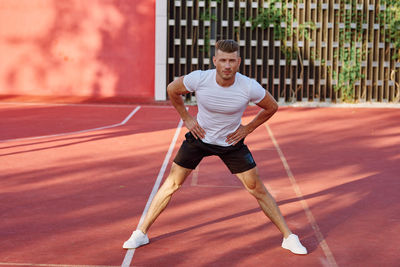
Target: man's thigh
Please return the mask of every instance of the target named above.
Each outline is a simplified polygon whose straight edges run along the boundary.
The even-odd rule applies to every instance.
[[[259,177],[257,166],[253,168],[243,172],[237,173],[235,174],[247,189],[253,190],[258,187],[260,187],[262,183]]]
[[[171,168],[170,172],[166,180],[170,180],[168,181],[170,182],[177,185],[182,185],[186,179],[190,174],[192,171],[192,169],[185,168],[180,166],[173,162]]]
[[[187,169],[191,169],[191,170],[195,169],[200,162],[203,158],[203,157],[211,155],[211,154],[204,150],[201,141],[197,140],[189,131],[185,136],[186,139],[183,142],[173,161],[173,162],[182,167]]]
[[[252,155],[250,151],[247,146],[242,143],[241,143],[239,147],[236,149],[231,149],[233,150],[228,152],[220,155],[219,156],[231,172],[233,174],[241,173],[247,171],[256,167],[256,164]]]

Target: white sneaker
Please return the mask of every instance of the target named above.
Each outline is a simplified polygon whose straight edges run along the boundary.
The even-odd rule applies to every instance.
[[[297,235],[293,234],[292,234],[285,238],[284,237],[282,244],[282,248],[290,250],[292,253],[297,254],[303,254],[301,255],[307,254],[307,249],[301,244]]]
[[[124,242],[123,247],[125,249],[133,249],[137,248],[141,246],[149,243],[149,239],[147,235],[146,233],[146,235],[140,230],[135,230],[132,234],[130,238],[126,241]]]

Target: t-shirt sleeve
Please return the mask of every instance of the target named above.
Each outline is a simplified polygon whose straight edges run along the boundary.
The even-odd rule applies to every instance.
[[[189,92],[193,92],[196,91],[200,81],[201,77],[201,70],[196,70],[184,76],[184,77],[183,81],[184,85]]]
[[[265,96],[266,95],[266,91],[257,81],[252,79],[251,81],[249,93],[250,99],[250,101],[256,104],[260,102]]]

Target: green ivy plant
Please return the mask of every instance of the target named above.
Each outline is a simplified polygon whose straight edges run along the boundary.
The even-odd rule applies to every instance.
[[[387,34],[386,42],[393,44],[395,50],[392,59],[399,63],[400,63],[400,1],[396,0],[383,0],[383,3],[386,4],[386,8],[385,12],[380,15],[385,16],[386,22],[387,20],[388,27],[386,28]],[[394,101],[399,102],[400,100],[400,86],[399,81],[395,80],[396,74],[396,69],[391,69],[391,73],[390,78],[395,84],[395,88],[396,88],[394,96]]]
[[[337,80],[337,84],[333,86],[336,91],[341,90],[341,99],[346,102],[350,102],[354,101],[354,87],[357,81],[365,77],[361,72],[361,49],[356,47],[356,43],[352,42],[349,48],[339,48],[339,57],[341,64],[341,68],[339,72],[333,71],[333,75]]]
[[[367,51],[366,46],[368,41],[363,39],[365,36],[365,29],[361,26],[367,22],[366,12],[353,12],[356,8],[359,1],[355,0],[345,0],[340,2],[339,22],[344,24],[344,28],[339,28],[339,43],[334,56],[339,64],[338,68],[327,67],[328,72],[336,83],[333,86],[341,100],[346,102],[357,101],[354,91],[355,86],[361,79],[365,78],[362,72],[361,62],[365,60],[366,56],[365,51]],[[259,27],[266,29],[272,26],[274,39],[281,42],[281,50],[284,54],[289,65],[291,60],[296,59],[300,62],[300,78],[303,72],[303,58],[302,51],[298,46],[297,40],[305,39],[311,41],[311,32],[317,28],[311,20],[302,24],[298,24],[297,30],[293,30],[293,22],[296,22],[291,8],[287,8],[287,2],[293,3],[295,9],[299,2],[304,3],[304,0],[294,0],[290,1],[274,0],[268,0],[269,8],[260,8],[258,14],[254,17],[246,17],[244,10],[240,8],[235,14],[235,21],[240,21],[240,26],[235,28],[236,39],[240,41],[240,27],[244,27],[245,23],[249,20],[252,24],[252,29]],[[375,23],[379,23],[381,30],[385,31],[386,42],[393,44],[394,52],[391,59],[400,62],[400,0],[380,0],[379,4],[387,7],[382,9],[378,8],[377,19]],[[390,76],[391,80],[395,83],[396,92],[394,101],[400,101],[400,85],[396,78],[398,73],[391,63]],[[200,16],[200,20],[207,21],[217,20],[216,16],[211,14],[209,9],[211,0],[205,0],[205,10]],[[210,30],[205,28],[204,37],[205,41],[204,48],[205,56],[209,57],[210,37]],[[319,60],[324,67],[326,62],[317,54],[311,54],[311,59]],[[296,98],[297,91],[301,89],[303,85],[299,85],[292,93],[292,97]],[[350,5],[352,9],[346,9],[344,5]],[[213,0],[219,4],[222,0]],[[286,43],[289,38],[291,40],[291,44]],[[282,23],[286,23],[286,27],[282,27]],[[317,2],[319,6],[322,3]],[[390,52],[389,48],[386,53]],[[356,25],[355,29],[352,25]]]
[[[209,9],[211,2],[211,0],[206,0],[205,3],[205,11],[200,14],[200,20],[205,21],[217,21],[217,17],[213,14],[210,13],[210,9]],[[204,49],[202,49],[200,50],[205,52],[205,57],[210,57],[209,53],[210,51],[210,30],[206,28],[204,34]],[[216,4],[221,4],[221,0],[215,0],[214,2],[218,3]]]
[[[301,78],[303,71],[303,58],[297,40],[304,38],[307,40],[311,40],[310,32],[316,28],[315,24],[311,20],[298,25],[298,33],[293,30],[293,25],[292,21],[298,23],[293,17],[291,9],[287,8],[287,3],[279,0],[273,0],[269,1],[269,7],[261,9],[256,17],[250,19],[252,23],[252,27],[253,31],[256,27],[260,27],[263,29],[267,29],[272,25],[274,40],[278,40],[282,43],[280,47],[285,56],[288,66],[292,59],[299,59],[301,69],[300,76]],[[297,92],[302,89],[302,85],[298,85],[297,89],[292,91],[292,99],[296,99]],[[286,44],[289,36],[291,40],[291,45]],[[298,4],[297,1],[293,1],[294,8]],[[284,23],[286,27],[282,27],[282,23]]]
[[[336,91],[341,91],[341,100],[348,102],[356,100],[353,92],[355,83],[366,77],[361,72],[360,62],[365,59],[365,53],[360,52],[365,50],[366,40],[361,40],[365,30],[362,27],[362,23],[366,23],[366,13],[363,17],[352,14],[350,10],[345,10],[342,5],[341,19],[345,24],[345,30],[340,28],[340,35],[339,52],[337,56],[342,65],[338,72],[333,71],[333,77],[337,79],[337,85],[334,87]],[[378,7],[377,20],[381,30],[385,30],[386,42],[394,45],[394,53],[391,59],[400,62],[400,1],[396,0],[381,0]],[[395,83],[395,88],[394,101],[398,102],[400,98],[400,84],[395,80],[396,73],[396,69],[391,69],[390,79]],[[353,0],[346,0],[343,4],[351,4],[351,9],[355,9],[357,1]],[[363,48],[356,47],[356,42],[363,43]],[[351,23],[356,23],[356,29],[351,30]],[[343,45],[347,43],[351,45],[346,47]],[[385,53],[389,53],[390,49],[386,49]],[[381,9],[384,5],[386,8]]]
[[[310,31],[315,28],[315,24],[311,21],[306,22],[298,25],[299,33],[299,37],[293,29],[292,25],[293,17],[293,13],[287,7],[287,3],[279,0],[270,0],[268,8],[261,9],[259,13],[256,17],[250,19],[252,23],[252,30],[259,26],[263,29],[268,29],[272,24],[273,30],[274,39],[281,41],[282,47],[281,45],[282,52],[284,52],[287,60],[296,59],[300,51],[297,42],[294,42],[294,40],[304,37],[309,40],[310,38]],[[287,37],[291,37],[293,43],[291,46],[287,45]],[[281,26],[282,22],[286,24],[286,28]],[[294,1],[293,5],[297,5],[297,1]],[[280,3],[281,7],[277,7],[277,3]],[[294,22],[298,22],[295,19]]]
[[[336,82],[333,86],[334,89],[340,96],[341,101],[350,102],[357,100],[354,94],[354,90],[356,83],[365,78],[362,69],[361,63],[365,58],[365,48],[366,42],[362,39],[365,30],[362,28],[362,24],[366,23],[366,13],[362,14],[350,11],[356,9],[357,0],[346,0],[341,2],[340,13],[340,21],[344,24],[344,28],[339,28],[339,41],[338,50],[334,56],[339,61],[339,66],[337,71],[328,66],[328,71]],[[281,41],[281,47],[282,51],[285,55],[287,61],[298,58],[302,69],[303,69],[301,51],[297,45],[297,42],[293,42],[292,46],[288,46],[286,41],[288,36],[295,40],[303,37],[308,40],[311,40],[310,32],[315,29],[315,24],[311,21],[298,25],[298,36],[296,36],[296,32],[292,30],[292,23],[293,15],[290,9],[286,9],[286,3],[279,0],[270,0],[268,8],[262,9],[256,17],[250,19],[254,28],[261,27],[264,29],[273,26],[274,39]],[[392,43],[395,48],[393,59],[400,63],[400,1],[396,0],[382,0],[379,2],[387,7],[384,12],[380,12],[377,14],[383,18],[379,20],[381,28],[385,28],[384,23],[388,24],[386,37],[388,36],[386,41]],[[400,84],[395,80],[396,70],[391,70],[391,79],[395,82],[396,88],[395,100],[399,102],[400,94]],[[321,60],[321,64],[325,65],[324,59],[320,59],[320,55],[311,53],[311,58],[315,60]],[[344,5],[350,5],[352,9],[346,9]],[[281,27],[282,22],[286,23],[286,27]],[[294,5],[298,5],[298,1],[292,1]],[[277,7],[276,3],[280,3],[281,8]],[[356,25],[355,29],[352,28],[352,24]],[[361,42],[362,46],[356,46]],[[300,85],[297,90],[301,89]],[[294,96],[297,92],[293,92]]]
[[[353,102],[355,100],[354,90],[355,84],[365,77],[361,72],[361,61],[365,58],[365,54],[362,53],[362,48],[355,45],[358,43],[362,43],[362,38],[364,31],[362,24],[366,22],[366,17],[359,15],[358,16],[350,11],[356,9],[357,2],[354,0],[347,0],[341,3],[340,16],[341,21],[344,25],[344,28],[339,28],[339,42],[338,51],[334,56],[340,62],[338,71],[332,71],[333,77],[336,81],[336,85],[332,85],[335,91],[341,94],[341,100],[345,102]],[[345,5],[351,5],[351,9],[347,9],[346,10]],[[356,26],[355,30],[351,28],[353,22]]]

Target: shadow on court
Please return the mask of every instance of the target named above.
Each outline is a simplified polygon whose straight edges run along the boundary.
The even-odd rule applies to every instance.
[[[0,262],[17,263],[95,265],[120,265],[126,252],[120,247],[138,223],[180,119],[173,109],[143,107],[125,126],[104,131],[33,141],[20,141],[0,144],[1,150],[2,172],[0,176],[0,209],[1,219]],[[398,194],[399,130],[400,110],[372,109],[318,109],[282,108],[269,124],[301,191],[330,250],[339,266],[359,265],[364,266],[396,266],[400,207]],[[328,266],[326,255],[294,191],[277,152],[265,127],[261,126],[245,140],[252,150],[264,182],[275,196],[290,227],[298,234],[311,253],[304,257],[295,256],[280,248],[281,236],[272,223],[263,215],[254,199],[244,190],[219,159],[208,159],[200,164],[197,185],[192,187],[191,175],[150,231],[150,244],[135,251],[133,266],[257,266],[267,263],[273,266]],[[186,130],[182,129],[172,155],[174,156]],[[251,107],[245,116],[255,116],[256,107]],[[84,119],[77,112],[74,120]]]

